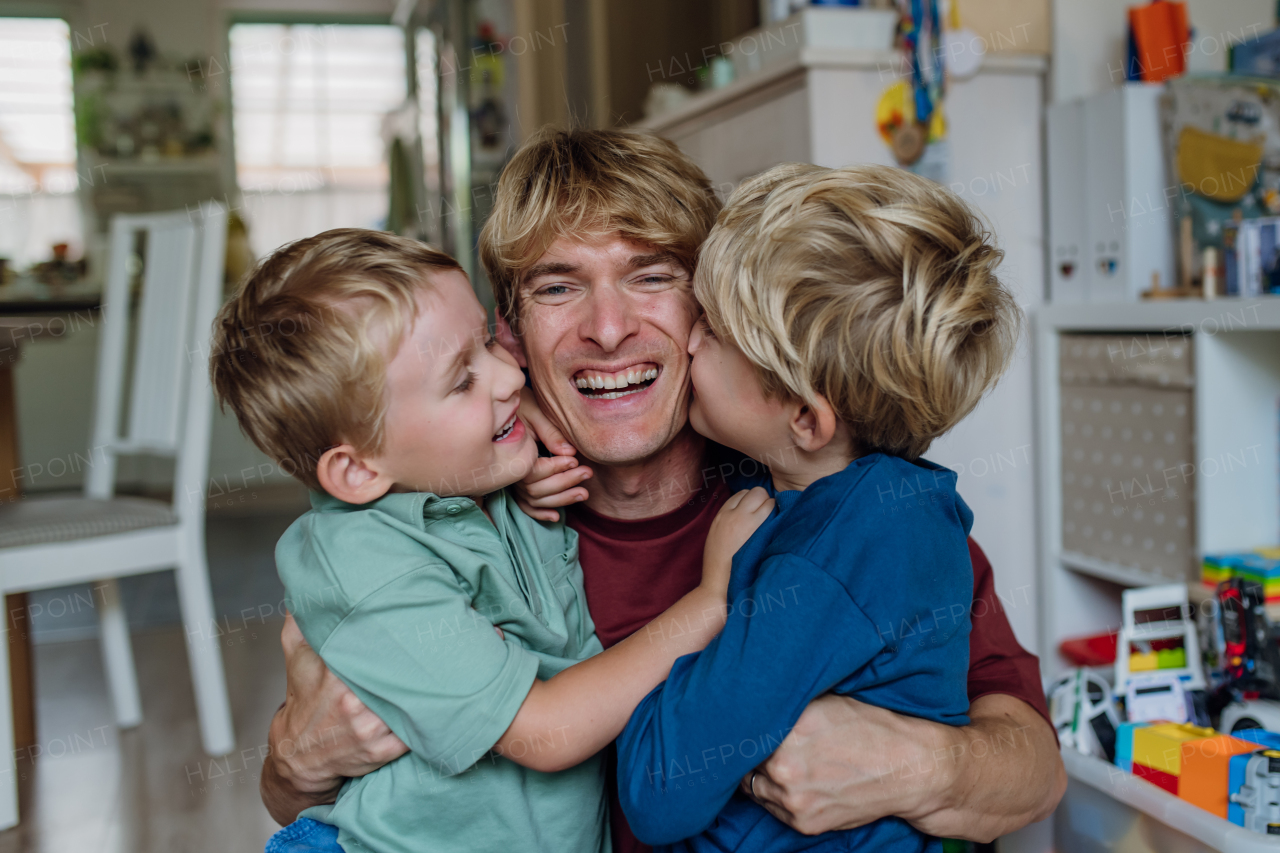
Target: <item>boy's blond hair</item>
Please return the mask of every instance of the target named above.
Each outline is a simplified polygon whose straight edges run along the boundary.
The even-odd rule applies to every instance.
[[[491,213],[479,236],[479,255],[489,277],[499,313],[517,329],[520,309],[517,291],[525,274],[559,237],[618,232],[624,237],[669,252],[692,274],[698,249],[713,225],[720,205],[705,173],[670,141],[651,134],[624,130],[555,129],[548,126],[519,148],[500,176]]]
[[[747,182],[731,195],[700,255],[694,288],[713,332],[740,348],[758,369],[767,395],[788,395],[810,402],[821,393],[849,429],[858,452],[881,451],[913,460],[972,410],[1009,364],[1018,338],[1021,310],[994,273],[1003,256],[978,216],[949,189],[902,170],[881,166],[858,166],[836,169],[791,164],[775,167]]]
[[[245,434],[286,472],[317,490],[316,463],[325,449],[348,442],[361,451],[376,454],[382,447],[386,367],[416,316],[418,292],[429,286],[429,272],[461,269],[453,258],[427,245],[389,233],[360,229],[335,229],[282,247],[257,266],[215,321],[210,369],[214,388],[222,406],[232,408]]]

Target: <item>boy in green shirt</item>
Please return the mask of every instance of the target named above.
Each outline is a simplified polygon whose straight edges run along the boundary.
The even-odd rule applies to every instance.
[[[332,850],[357,851],[608,851],[609,841],[601,750],[619,734],[637,703],[666,676],[675,658],[702,648],[722,626],[731,556],[773,507],[760,488],[732,499],[714,523],[706,546],[703,582],[645,629],[603,653],[586,608],[575,534],[560,523],[534,522],[502,489],[527,475],[537,455],[536,443],[517,414],[525,377],[488,333],[486,316],[456,261],[420,243],[380,232],[343,228],[286,246],[258,266],[216,322],[211,370],[217,393],[255,444],[312,489],[312,509],[291,526],[277,546],[277,565],[300,630],[332,671],[411,748],[403,757],[344,785],[335,804],[313,808],[269,842],[268,851]]]

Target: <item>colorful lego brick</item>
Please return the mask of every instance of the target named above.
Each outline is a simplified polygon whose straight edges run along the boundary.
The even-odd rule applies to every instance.
[[[1152,783],[1176,796],[1178,791],[1179,778],[1173,774],[1135,762],[1133,766],[1133,775]]]
[[[1237,576],[1262,584],[1264,588],[1264,594],[1268,602],[1280,601],[1280,559],[1271,559],[1255,553],[1242,556],[1234,571]]]
[[[1230,762],[1234,755],[1250,754],[1258,748],[1256,744],[1227,735],[1210,737],[1183,742],[1181,752],[1181,771],[1178,776],[1178,796],[1186,801],[1222,818],[1228,818]]]
[[[1203,558],[1202,567],[1202,584],[1216,589],[1218,584],[1233,577],[1235,569],[1241,559],[1238,555],[1207,555]]]
[[[1248,761],[1252,753],[1241,753],[1230,758],[1228,776],[1228,807],[1227,818],[1229,822],[1240,826],[1244,826],[1244,811],[1242,806],[1234,802],[1230,801],[1231,795],[1237,793],[1246,782]]]
[[[1134,732],[1138,729],[1149,727],[1152,723],[1144,722],[1121,722],[1117,730],[1115,765],[1127,772],[1133,773],[1133,750]]]
[[[1156,652],[1139,652],[1135,653],[1131,653],[1129,659],[1129,671],[1132,673],[1138,672],[1153,671],[1159,668],[1158,656]]]
[[[1228,820],[1254,832],[1272,834],[1280,823],[1280,750],[1262,748],[1250,753],[1233,756],[1230,763]]]
[[[1246,729],[1233,733],[1234,738],[1255,744],[1259,747],[1280,750],[1280,733],[1259,728],[1254,729]]]
[[[1202,583],[1207,586],[1214,587],[1221,582],[1237,576],[1256,581],[1264,586],[1264,594],[1269,602],[1280,603],[1280,547],[1262,548],[1247,552],[1204,556],[1201,569]]]
[[[1173,648],[1171,649],[1164,649],[1156,651],[1157,663],[1157,669],[1181,669],[1186,667],[1187,663],[1185,648]]]
[[[1149,727],[1135,731],[1132,758],[1135,769],[1139,764],[1176,776],[1180,775],[1182,760],[1182,745],[1189,741],[1217,736],[1216,730],[1191,724],[1159,723]]]

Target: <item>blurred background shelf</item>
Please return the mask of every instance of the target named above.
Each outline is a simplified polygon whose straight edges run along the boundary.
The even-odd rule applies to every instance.
[[[1074,853],[1098,853],[1121,850],[1131,853],[1201,853],[1206,850],[1227,853],[1274,853],[1280,849],[1280,840],[1254,833],[1200,809],[1146,781],[1138,778],[1103,760],[1084,755],[1072,749],[1062,749],[1062,755],[1069,779],[1068,792],[1055,822],[1057,849]]]
[[[1120,585],[1126,587],[1137,587],[1167,583],[1168,579],[1134,566],[1130,566],[1103,560],[1064,550],[1060,556],[1061,564],[1069,570]]]
[[[1040,619],[1042,662],[1047,677],[1055,677],[1067,664],[1056,651],[1062,639],[1112,630],[1120,624],[1120,592],[1127,587],[1177,581],[1197,586],[1202,555],[1243,550],[1280,542],[1280,412],[1280,297],[1046,306],[1033,319],[1037,381],[1036,405],[1041,553]],[[1133,537],[1126,549],[1119,544],[1121,530]]]

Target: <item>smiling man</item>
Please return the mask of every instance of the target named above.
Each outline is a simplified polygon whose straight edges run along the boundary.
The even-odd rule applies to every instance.
[[[529,487],[529,504],[539,513],[568,503],[567,521],[578,533],[587,600],[600,638],[606,648],[645,625],[698,583],[706,532],[738,475],[753,465],[707,442],[689,427],[689,336],[700,313],[690,283],[699,250],[720,207],[704,173],[667,140],[627,131],[547,131],[528,142],[505,169],[479,247],[498,302],[500,339],[528,372],[542,408],[558,432],[544,429],[547,446],[562,457],[540,462],[545,478]],[[970,726],[952,727],[900,715],[838,696],[823,696],[807,709],[792,733],[743,788],[777,816],[806,834],[851,827],[896,814],[926,833],[986,841],[1049,815],[1065,787],[1065,776],[1045,709],[1036,659],[1019,646],[997,601],[989,562],[971,541],[974,581],[968,686]],[[284,636],[290,683],[288,699],[274,720],[261,784],[265,804],[282,823],[309,805],[332,800],[344,776],[358,776],[401,754],[405,748],[319,661],[288,625]],[[614,808],[614,848],[622,853],[642,849]]]

